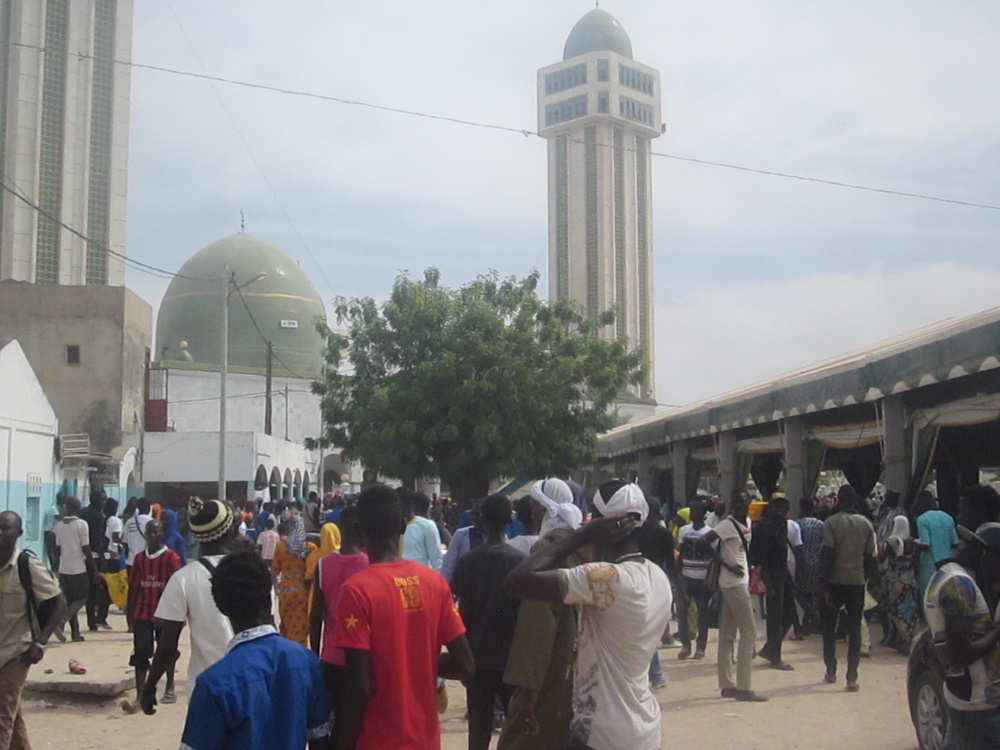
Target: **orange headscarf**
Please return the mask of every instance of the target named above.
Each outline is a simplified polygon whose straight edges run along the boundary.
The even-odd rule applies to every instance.
[[[326,523],[321,527],[320,536],[320,546],[316,549],[309,553],[306,562],[305,580],[311,580],[314,576],[316,567],[321,559],[340,550],[341,546],[341,534],[338,526],[333,523]]]

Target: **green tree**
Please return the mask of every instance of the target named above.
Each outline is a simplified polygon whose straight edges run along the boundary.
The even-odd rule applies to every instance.
[[[428,269],[422,282],[401,274],[395,281],[391,297],[380,309],[371,298],[336,300],[335,317],[347,330],[346,338],[321,327],[327,338],[325,375],[312,388],[322,399],[324,434],[316,443],[339,446],[344,456],[408,483],[421,477],[439,477],[458,498],[482,496],[492,479],[528,475],[566,474],[587,459],[598,434],[617,424],[608,406],[629,386],[643,380],[642,353],[628,351],[626,343],[599,339],[599,328],[613,323],[613,312],[589,319],[575,303],[540,301],[536,291],[539,276],[501,279],[494,271],[457,290],[440,287],[438,270]]]

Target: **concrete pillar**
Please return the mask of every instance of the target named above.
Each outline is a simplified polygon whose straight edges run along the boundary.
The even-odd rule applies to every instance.
[[[906,433],[907,411],[902,395],[890,395],[882,400],[882,414],[884,434],[883,448],[884,452],[883,459],[885,487],[897,491],[904,500],[907,495],[910,478],[910,469],[906,460]]]
[[[678,440],[671,443],[672,453],[673,481],[673,510],[685,507],[689,501],[686,495],[686,461],[688,454],[686,441]]]
[[[783,421],[785,438],[784,445],[785,488],[790,505],[790,516],[798,519],[798,500],[804,496],[805,473],[805,427],[801,417],[789,417]]]
[[[735,433],[731,431],[726,431],[719,434],[719,456],[720,486],[720,496],[724,502],[728,504],[735,489],[735,454],[736,444]]]
[[[646,449],[638,451],[637,460],[637,480],[640,487],[645,494],[650,495],[654,495],[653,476],[653,468],[652,466],[653,456],[652,450]]]

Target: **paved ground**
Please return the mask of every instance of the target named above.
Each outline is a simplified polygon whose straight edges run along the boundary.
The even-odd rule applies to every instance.
[[[720,699],[716,688],[714,640],[710,638],[707,660],[677,662],[677,649],[660,649],[669,685],[658,693],[663,710],[663,748],[736,747],[740,750],[843,750],[915,750],[917,745],[905,703],[905,657],[876,646],[871,659],[862,660],[859,694],[844,693],[842,685],[823,685],[819,636],[787,645],[785,658],[797,668],[793,673],[777,672],[759,665],[754,674],[754,688],[771,696],[770,703],[751,705]],[[28,729],[34,747],[82,750],[173,750],[179,743],[188,692],[185,679],[178,679],[179,703],[162,707],[154,717],[124,715],[114,700],[33,692],[26,702]],[[108,683],[130,675],[127,665],[130,643],[122,616],[113,616],[114,632],[89,634],[85,643],[54,646],[32,673],[32,679]],[[444,750],[465,750],[464,694],[459,685],[449,684],[450,706],[442,721]],[[67,673],[68,659],[76,658],[89,669],[86,677],[74,678]]]

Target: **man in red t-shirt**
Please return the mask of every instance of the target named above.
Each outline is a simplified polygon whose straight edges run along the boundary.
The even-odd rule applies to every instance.
[[[336,647],[346,649],[344,707],[335,727],[334,750],[432,750],[440,747],[440,729],[437,710],[436,677],[467,681],[475,669],[464,626],[453,600],[449,585],[440,574],[420,564],[399,558],[399,540],[404,524],[399,498],[391,488],[376,485],[363,491],[358,500],[358,522],[372,566],[347,579],[340,591],[335,635]],[[447,646],[448,654],[441,655],[441,645]]]
[[[146,550],[137,555],[129,573],[129,607],[133,617],[132,625],[134,648],[130,663],[136,670],[137,699],[134,704],[123,698],[121,706],[128,713],[138,712],[141,693],[154,651],[154,642],[159,640],[161,626],[155,619],[154,614],[169,578],[181,568],[180,558],[173,550],[163,545],[163,528],[160,521],[150,519],[145,528]],[[174,661],[167,673],[167,683],[162,703],[175,703],[174,679]]]

